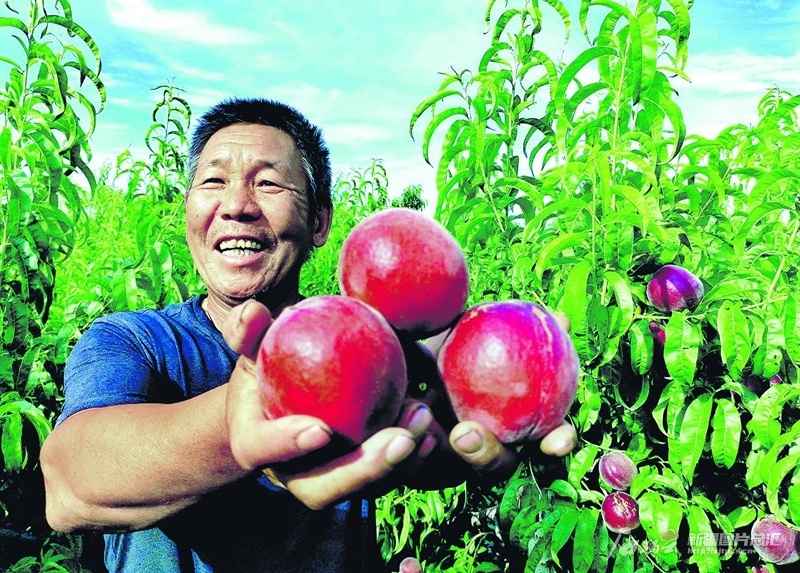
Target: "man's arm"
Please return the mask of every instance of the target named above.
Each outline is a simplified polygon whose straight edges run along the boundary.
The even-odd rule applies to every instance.
[[[238,463],[232,454],[226,418],[227,384],[199,396],[177,404],[136,404],[93,408],[76,413],[54,429],[43,445],[41,460],[45,481],[48,521],[55,530],[68,531],[82,529],[129,530],[146,528],[196,502],[206,493],[247,475],[253,470]],[[254,429],[254,439],[261,438],[260,457],[276,460],[289,459],[328,442],[328,436],[318,419],[304,416],[291,416]]]
[[[75,414],[56,427],[44,443],[40,459],[45,481],[48,521],[54,529],[65,531],[88,528],[123,530],[143,528],[193,503],[204,493],[240,477],[246,473],[234,460],[228,444],[224,416],[226,388],[220,387],[196,398],[176,404],[131,404],[88,409]]]
[[[254,360],[258,344],[270,322],[269,309],[252,300],[234,309],[223,327],[223,334],[230,347],[241,354],[228,383],[194,398],[175,404],[135,404],[90,408],[74,414],[57,426],[45,442],[40,459],[45,480],[47,520],[54,529],[65,531],[92,529],[121,531],[147,528],[199,500],[204,494],[264,467],[290,460],[322,447],[330,441],[330,430],[321,420],[308,416],[287,416],[272,421],[263,415],[254,374]],[[415,450],[415,435],[405,428],[384,429],[362,445],[358,452],[323,465],[312,479],[303,482],[307,486],[292,493],[312,509],[326,507],[384,477]]]

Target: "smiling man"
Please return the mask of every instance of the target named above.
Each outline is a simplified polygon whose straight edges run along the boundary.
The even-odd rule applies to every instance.
[[[47,497],[47,519],[55,529],[65,531],[98,530],[105,532],[105,562],[110,572],[214,572],[218,571],[337,572],[381,571],[371,498],[401,483],[426,486],[419,476],[435,475],[435,486],[455,484],[471,476],[505,476],[516,464],[515,455],[476,422],[462,422],[445,434],[426,404],[409,398],[396,426],[378,432],[352,453],[326,455],[332,432],[323,421],[306,415],[267,419],[261,409],[253,363],[258,344],[274,316],[302,298],[298,288],[300,270],[312,249],[325,244],[331,224],[331,178],[328,153],[320,131],[293,108],[270,100],[234,100],[221,102],[202,117],[194,133],[189,158],[191,185],[186,198],[187,242],[208,293],[160,310],[116,313],[96,321],[75,346],[65,370],[65,404],[56,427],[43,446],[41,457]],[[566,425],[541,441],[544,452],[562,456],[574,446],[574,428]],[[315,451],[317,465],[299,470],[288,462]]]

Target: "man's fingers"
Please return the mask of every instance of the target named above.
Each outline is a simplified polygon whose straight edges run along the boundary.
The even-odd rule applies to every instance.
[[[282,474],[279,468],[273,468],[280,480],[299,500],[312,509],[320,509],[362,490],[366,485],[375,483],[385,477],[414,452],[417,446],[411,433],[401,428],[388,428],[377,433],[362,444],[355,450],[330,462],[296,474]]]
[[[517,461],[516,454],[504,445],[490,432],[477,422],[467,421],[456,425],[450,433],[450,444],[453,450],[476,470],[480,472],[491,472],[510,473],[515,468]]]
[[[251,360],[255,360],[259,346],[263,337],[271,323],[272,319],[269,309],[264,305],[254,300],[249,300],[231,310],[222,328],[223,336],[230,347],[235,351]]]
[[[573,450],[577,443],[577,433],[575,427],[565,421],[563,424],[549,433],[541,440],[540,447],[541,451],[546,454],[558,457],[562,457],[567,455]]]
[[[571,326],[569,318],[564,314],[560,312],[553,312],[553,316],[559,325],[568,333],[570,332]]]
[[[231,448],[234,458],[245,470],[253,470],[266,465],[289,461],[319,449],[331,442],[331,431],[317,419],[309,416],[285,416],[274,421],[263,418],[252,423],[240,422],[230,428]]]
[[[227,385],[227,399],[226,416],[231,450],[237,462],[245,469],[252,470],[267,464],[289,460],[318,449],[330,442],[332,433],[329,427],[317,418],[310,416],[288,416],[272,420],[264,416],[259,389],[252,372],[253,362],[247,358],[239,357],[230,381]]]

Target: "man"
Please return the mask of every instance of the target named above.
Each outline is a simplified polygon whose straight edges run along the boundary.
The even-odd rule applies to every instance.
[[[312,452],[323,457],[332,432],[322,420],[301,415],[269,420],[261,412],[254,370],[255,349],[274,315],[299,300],[299,271],[312,249],[325,244],[331,226],[331,178],[328,153],[320,131],[295,110],[278,102],[236,99],[220,103],[202,117],[193,135],[189,160],[191,185],[186,197],[187,242],[208,293],[160,311],[118,313],[96,321],[75,346],[65,370],[65,407],[41,454],[47,498],[47,519],[55,530],[72,531],[92,529],[106,532],[105,560],[110,572],[245,571],[381,571],[370,498],[404,482],[424,487],[419,468],[450,456],[464,461],[448,479],[454,485],[479,469],[483,475],[506,475],[516,462],[514,455],[478,424],[464,421],[446,434],[423,402],[409,399],[397,426],[378,432],[353,453],[325,459],[312,468],[290,463]],[[574,446],[574,429],[566,425],[543,440],[542,449],[562,456]]]

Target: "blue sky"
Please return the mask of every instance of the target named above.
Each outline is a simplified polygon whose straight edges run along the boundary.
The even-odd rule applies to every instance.
[[[415,107],[439,86],[442,71],[475,67],[490,40],[485,36],[485,0],[231,0],[208,2],[185,0],[72,0],[73,16],[99,43],[103,61],[102,77],[108,89],[108,105],[100,115],[92,146],[96,165],[129,148],[139,158],[145,158],[143,139],[157,95],[152,89],[168,81],[183,89],[196,116],[221,99],[230,96],[266,96],[289,102],[322,126],[330,147],[335,171],[366,167],[376,157],[388,168],[391,195],[414,183],[422,184],[429,198],[434,188],[434,170],[422,160],[419,129],[416,142],[408,136],[409,119]],[[678,99],[690,132],[714,137],[724,126],[755,121],[757,100],[773,85],[800,94],[800,3],[795,0],[697,0],[691,10],[692,26],[688,71],[692,83],[677,80]],[[562,35],[560,24],[548,29],[556,14],[545,9],[545,31],[536,46],[554,56],[561,46],[548,47],[547,38]],[[575,7],[578,0],[566,0],[567,6]]]

